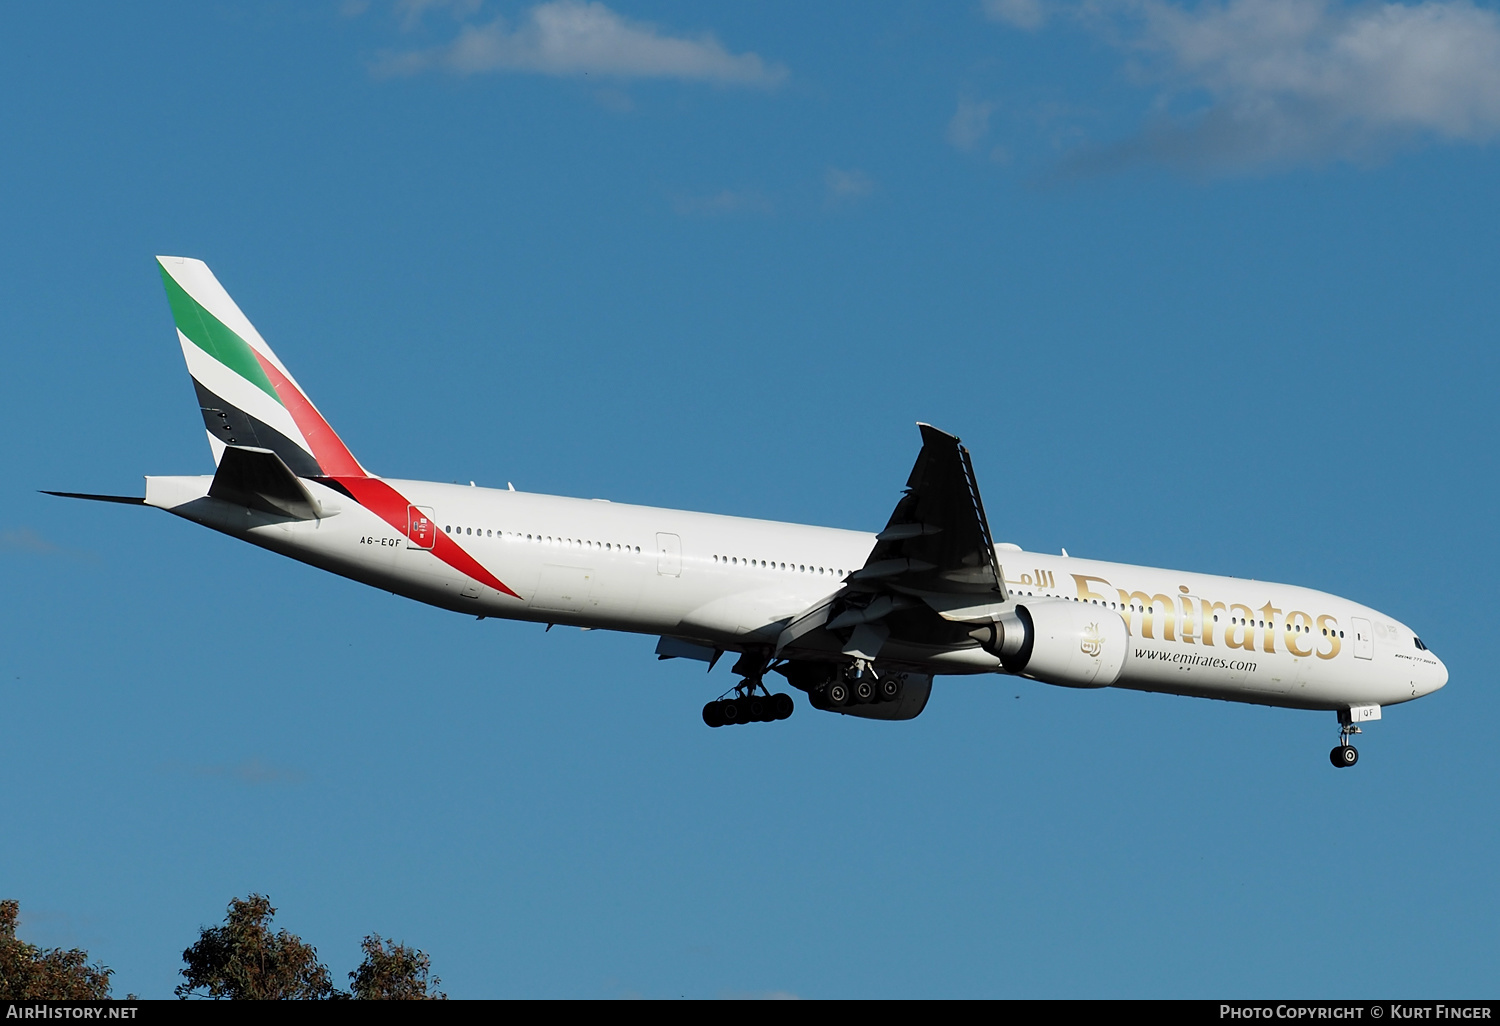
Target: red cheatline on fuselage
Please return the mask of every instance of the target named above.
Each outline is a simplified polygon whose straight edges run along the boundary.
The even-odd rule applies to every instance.
[[[412,536],[408,513],[411,503],[387,483],[368,475],[336,433],[300,390],[270,361],[257,352],[256,358],[309,445],[324,475],[338,483],[357,501],[421,547],[430,549],[437,558],[477,581],[503,593],[519,599],[519,595],[492,574],[447,534],[439,532],[419,539]]]
[[[335,482],[364,507],[375,513],[404,536],[425,548],[429,538],[433,541],[431,550],[436,557],[475,580],[516,599],[521,597],[487,570],[449,535],[440,531],[430,533],[429,537],[414,538],[408,516],[411,503],[391,486],[378,478],[363,476],[334,478]]]

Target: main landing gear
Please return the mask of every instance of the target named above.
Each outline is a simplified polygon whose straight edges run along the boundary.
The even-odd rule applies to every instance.
[[[737,693],[733,696],[708,703],[703,709],[703,720],[710,727],[752,722],[767,722],[784,719],[790,716],[794,710],[794,700],[786,693],[741,694]]]
[[[836,709],[845,706],[896,701],[902,697],[904,675],[896,674],[877,675],[864,660],[858,660],[828,680],[819,693],[813,695],[815,706]]]
[[[1359,756],[1357,748],[1348,743],[1350,735],[1362,733],[1361,729],[1352,723],[1349,713],[1341,710],[1339,714],[1340,732],[1340,744],[1331,750],[1330,759],[1333,765],[1338,768],[1352,767],[1357,763]]]
[[[742,680],[733,688],[734,694],[705,704],[702,714],[704,722],[710,727],[753,722],[767,722],[789,718],[795,707],[792,697],[785,693],[771,694],[761,680],[768,665],[767,661],[754,658],[747,653],[738,660],[732,672],[742,675]]]

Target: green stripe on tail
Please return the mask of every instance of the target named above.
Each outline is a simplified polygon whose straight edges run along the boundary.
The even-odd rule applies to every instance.
[[[273,385],[262,368],[251,346],[200,304],[178,284],[165,267],[158,264],[177,328],[198,347],[281,403]]]

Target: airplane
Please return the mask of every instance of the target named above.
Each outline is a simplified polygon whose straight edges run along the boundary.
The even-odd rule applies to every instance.
[[[716,663],[729,653],[737,683],[702,709],[710,728],[785,719],[796,707],[789,693],[771,691],[765,677],[776,672],[815,709],[874,720],[909,721],[925,710],[937,675],[1002,674],[1070,688],[1118,688],[1336,713],[1340,734],[1329,760],[1342,769],[1359,761],[1350,739],[1387,707],[1428,695],[1447,684],[1447,668],[1408,626],[1368,606],[1304,587],[1042,554],[993,541],[968,449],[954,435],[920,423],[922,448],[888,523],[877,534],[498,489],[379,477],[360,464],[203,261],[180,257],[156,258],[217,468],[212,476],[146,476],[143,497],[48,491],[60,496],[149,506],[356,581],[457,613],[657,636],[657,656]]]

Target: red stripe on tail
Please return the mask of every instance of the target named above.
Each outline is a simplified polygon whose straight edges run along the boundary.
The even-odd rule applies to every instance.
[[[331,427],[305,396],[276,366],[257,351],[255,356],[274,387],[278,396],[312,449],[312,454],[320,466],[324,475],[337,478],[348,477],[365,477],[369,476]]]

